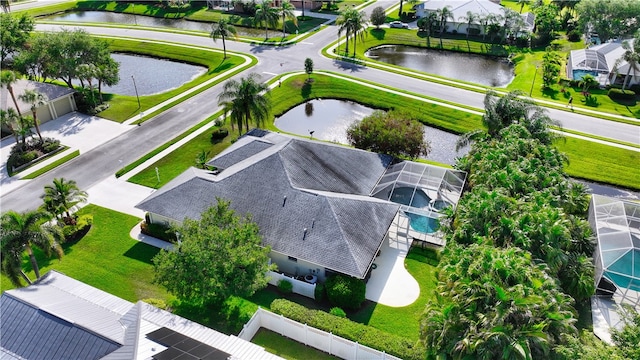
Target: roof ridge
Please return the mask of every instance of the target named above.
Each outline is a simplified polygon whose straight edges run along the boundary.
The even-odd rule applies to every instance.
[[[325,196],[322,197],[328,204],[331,209],[332,216],[338,225],[338,229],[340,233],[343,240],[346,239],[345,233],[343,229],[343,224],[337,216],[333,203],[330,199],[336,199]],[[357,260],[357,256],[355,256],[354,251],[351,245],[351,242],[347,241],[343,241],[346,245],[349,250],[349,255],[353,261],[352,262],[356,267],[359,272],[362,273],[362,270],[359,265]]]

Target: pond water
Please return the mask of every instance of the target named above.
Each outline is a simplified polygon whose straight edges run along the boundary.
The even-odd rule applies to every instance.
[[[315,99],[295,107],[290,110],[275,120],[275,125],[278,129],[303,136],[309,136],[310,131],[313,131],[313,138],[331,141],[348,145],[346,130],[354,121],[358,121],[372,113],[374,109],[352,102],[332,99]],[[425,138],[431,142],[431,151],[426,159],[448,164],[454,164],[456,157],[464,156],[468,151],[466,147],[456,154],[455,146],[458,136],[454,134],[424,125]]]
[[[164,92],[179,87],[206,72],[208,68],[172,61],[149,57],[115,53],[110,56],[120,64],[120,80],[117,85],[109,87],[103,86],[103,92],[125,95],[135,96],[134,79],[139,96],[154,94]]]
[[[75,11],[43,17],[42,19],[53,21],[82,22],[116,23],[121,24],[136,25],[152,27],[162,27],[209,32],[211,31],[211,23],[191,21],[180,19],[174,19],[158,18],[146,16],[100,11]],[[237,26],[236,28],[239,36],[259,37],[264,35],[264,29],[260,29],[241,27]],[[270,30],[268,33],[273,34],[276,30]]]
[[[445,77],[493,87],[503,87],[509,84],[514,77],[513,68],[506,60],[502,59],[479,55],[420,48],[400,45],[390,45],[373,48],[367,51],[365,55],[375,60]]]

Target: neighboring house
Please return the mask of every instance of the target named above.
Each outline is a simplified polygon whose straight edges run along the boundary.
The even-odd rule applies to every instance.
[[[140,301],[134,304],[76,280],[52,269],[37,282],[27,287],[5,291],[0,298],[0,359],[61,360],[77,359],[90,360],[128,360],[209,359],[213,360],[242,359],[257,359],[274,360],[282,358],[267,352],[261,347],[234,336],[223,334]]]
[[[448,19],[445,28],[445,32],[453,32],[454,30],[458,33],[467,34],[467,30],[468,25],[463,18],[467,16],[467,12],[473,13],[483,18],[489,15],[504,16],[504,8],[500,5],[488,0],[428,0],[423,3],[419,4],[414,7],[416,11],[416,16],[419,18],[427,16],[430,12],[434,12],[445,7],[449,7],[449,9],[452,13],[454,19]],[[471,27],[479,30],[481,35],[485,33],[480,24],[477,23]]]
[[[612,343],[609,329],[613,327],[620,328],[624,325],[618,312],[621,305],[628,305],[640,313],[640,204],[628,201],[593,194],[589,210],[589,222],[593,231],[597,238],[597,244],[594,254],[596,295],[592,297],[594,333],[603,340]]]
[[[229,200],[232,208],[240,215],[250,214],[259,227],[263,243],[271,247],[270,259],[278,265],[280,271],[297,276],[311,274],[323,282],[329,274],[340,273],[362,279],[368,276],[372,264],[384,240],[388,240],[388,230],[400,212],[406,219],[404,232],[418,238],[423,237],[427,240],[437,232],[437,220],[441,207],[457,204],[466,175],[462,172],[406,161],[396,163],[388,156],[342,146],[297,138],[255,129],[244,136],[208,163],[218,170],[212,172],[191,168],[135,206],[149,213],[151,223],[179,223],[186,218],[198,219],[201,213],[216,203],[216,197]]]
[[[622,61],[616,66],[617,60],[621,58],[625,52],[621,42],[609,42],[593,46],[587,49],[575,50],[571,51],[569,57],[566,68],[568,79],[581,80],[583,76],[588,74],[594,76],[599,82],[603,86],[610,84],[622,84],[625,79],[630,66],[626,61]],[[632,68],[627,81],[627,86],[640,83],[640,72]],[[628,40],[630,45],[633,45],[634,39]]]
[[[19,99],[19,95],[23,93],[27,89],[36,91],[44,95],[48,98],[48,103],[37,108],[37,117],[40,123],[42,124],[76,110],[77,108],[74,97],[75,90],[68,87],[20,79],[13,86],[13,91],[22,115],[25,116],[31,116],[31,105]],[[0,91],[0,100],[1,108],[6,111],[7,107],[16,108],[7,89],[2,87]]]

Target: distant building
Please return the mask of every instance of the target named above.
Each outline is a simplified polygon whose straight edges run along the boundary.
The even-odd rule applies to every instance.
[[[640,71],[630,67],[631,65],[625,61],[621,61],[616,68],[616,61],[622,57],[625,51],[621,42],[608,42],[585,49],[571,51],[569,57],[566,68],[568,78],[574,80],[581,80],[583,76],[589,74],[596,78],[602,86],[613,84],[621,84],[626,80],[626,86],[640,83]],[[633,46],[633,39],[627,41]],[[627,72],[629,72],[629,78],[626,79]]]

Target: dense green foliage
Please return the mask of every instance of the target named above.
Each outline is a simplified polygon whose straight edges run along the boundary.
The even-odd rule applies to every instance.
[[[612,329],[611,334],[614,342],[621,355],[631,359],[640,359],[640,313],[636,311],[633,307],[625,307],[621,310],[624,315],[622,317],[625,324],[621,330]]]
[[[366,285],[362,280],[352,277],[344,275],[336,275],[328,278],[325,283],[327,298],[332,305],[342,308],[351,309],[358,309],[365,300]]]
[[[633,0],[610,0],[606,1],[598,0],[582,0],[576,6],[576,11],[578,15],[581,30],[586,33],[591,26],[592,31],[598,34],[601,40],[605,41],[615,37],[625,38],[635,33],[640,27],[640,2]]]
[[[65,242],[74,242],[78,240],[84,236],[90,229],[93,224],[93,216],[90,214],[83,214],[85,215],[78,216],[74,224],[64,225],[62,229],[65,240]]]
[[[177,243],[177,237],[175,231],[168,226],[167,225],[154,223],[142,222],[140,225],[142,235],[143,234],[148,235],[158,239],[173,243]]]
[[[629,90],[625,90],[614,88],[612,88],[608,90],[608,95],[611,99],[616,100],[631,101],[635,101],[636,93],[633,91]]]
[[[418,359],[422,359],[424,350],[419,344],[415,344],[403,337],[387,333],[365,325],[354,322],[346,318],[338,317],[320,310],[311,310],[305,307],[284,299],[277,299],[272,302],[270,307],[273,312],[283,315],[288,318],[331,333],[335,335],[348,339],[384,352],[407,360]]]
[[[291,282],[287,280],[283,279],[281,279],[278,283],[278,290],[284,294],[289,294],[292,292],[293,288],[293,286]]]
[[[23,48],[34,28],[35,23],[32,17],[25,13],[19,15],[15,15],[11,13],[2,13],[0,16],[0,64],[4,67],[6,58]]]
[[[219,304],[232,295],[249,296],[267,285],[266,271],[272,268],[268,263],[267,255],[271,248],[262,246],[257,225],[247,217],[239,218],[229,207],[229,202],[217,198],[217,204],[204,212],[199,220],[185,219],[181,226],[176,227],[180,239],[174,251],[161,250],[153,260],[155,271],[154,281],[162,285],[182,300],[194,305],[204,305]]]
[[[347,129],[347,136],[351,144],[357,148],[390,155],[397,157],[404,156],[412,159],[429,153],[431,144],[424,139],[424,129],[423,125],[414,119],[409,113],[396,110],[387,112],[376,110],[371,115],[364,118],[359,122],[355,122]]]
[[[64,216],[63,221],[68,224],[72,224],[75,222],[72,217],[70,211],[77,205],[86,202],[88,194],[79,188],[74,180],[66,180],[63,178],[54,178],[52,184],[46,185],[44,188],[44,193],[42,196],[44,202],[43,209],[56,216]]]
[[[456,213],[450,212],[441,225],[447,239],[447,248],[439,266],[437,299],[429,304],[423,320],[422,337],[426,344],[428,357],[489,359],[544,358],[559,358],[558,346],[566,345],[575,333],[575,311],[571,305],[587,300],[594,292],[592,254],[595,240],[585,219],[588,203],[586,188],[568,180],[563,171],[565,157],[551,146],[547,119],[538,123],[529,121],[529,114],[546,117],[540,109],[509,94],[501,99],[490,99],[495,95],[487,94],[484,121],[490,130],[474,143],[468,155],[456,164],[457,168],[468,172],[466,193],[459,202]]]

